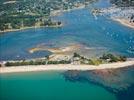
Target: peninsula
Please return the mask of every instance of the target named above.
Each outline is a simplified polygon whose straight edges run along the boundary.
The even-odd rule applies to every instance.
[[[102,15],[112,19],[113,20],[118,22],[125,26],[129,27],[134,29],[134,4],[133,0],[128,0],[124,1],[126,0],[123,1],[121,0],[117,2],[113,0],[111,0],[111,2],[113,5],[113,6],[105,8],[100,9],[98,8],[93,9],[92,12],[94,15]]]
[[[118,56],[111,54],[105,54],[99,58],[93,59],[86,58],[76,53],[74,53],[74,54],[70,59],[58,60],[60,59],[55,60],[49,57],[49,56],[44,59],[27,60],[25,61],[9,61],[4,63],[3,66],[1,63],[0,72],[0,73],[4,73],[17,72],[36,71],[40,71],[57,70],[91,70],[104,69],[119,68],[123,67],[134,66],[134,61],[133,59],[129,60],[125,58],[127,57],[122,56]]]
[[[92,2],[97,1],[95,0],[86,0],[86,2],[84,1],[77,1],[69,0],[71,1],[58,0],[52,1],[54,0],[24,0],[20,1],[20,0],[3,1],[4,0],[0,1],[0,33],[3,33],[13,31],[17,31],[32,28],[49,27],[53,27],[58,28],[56,27],[61,27],[62,25],[61,21],[57,21],[53,20],[52,16],[58,15],[58,13],[60,13],[64,11],[68,11],[79,8],[83,8],[87,5],[88,5]],[[11,7],[10,8],[10,9],[7,8]]]

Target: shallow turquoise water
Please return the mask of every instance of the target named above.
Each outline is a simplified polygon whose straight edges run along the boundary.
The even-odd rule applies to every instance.
[[[74,82],[66,81],[62,74],[63,72],[28,72],[24,73],[20,73],[6,74],[1,74],[0,77],[0,100],[41,100],[100,100],[100,98],[103,100],[116,100],[116,99],[115,95],[107,91],[103,88],[96,85],[95,85],[88,83]]]
[[[102,16],[98,16],[97,21],[94,17],[90,12],[91,9],[95,7],[101,8],[110,6],[109,0],[98,0],[100,1],[89,6],[89,8],[81,9],[63,13],[62,15],[55,17],[52,19],[63,21],[61,22],[65,25],[61,28],[45,28],[31,29],[14,32],[10,32],[2,35],[0,37],[0,60],[5,60],[24,59],[42,57],[52,53],[45,51],[36,52],[32,54],[31,55],[28,51],[29,49],[35,47],[42,45],[46,45],[50,47],[58,47],[67,46],[73,44],[81,44],[86,46],[90,48],[103,48],[101,51],[97,49],[90,52],[88,53],[96,55],[96,53],[100,54],[100,55],[104,53],[109,52],[125,55],[129,57],[134,57],[134,51],[133,53],[134,45],[134,29],[129,28],[120,24],[120,23],[113,21],[110,19],[106,17]]]

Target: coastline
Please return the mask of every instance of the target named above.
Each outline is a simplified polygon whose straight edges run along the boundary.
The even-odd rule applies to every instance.
[[[85,5],[80,5],[77,7],[75,7],[71,9],[65,10],[56,10],[51,12],[50,16],[58,16],[65,12],[74,11],[75,10],[84,9],[85,7]]]
[[[51,26],[37,26],[25,27],[18,29],[10,29],[2,31],[0,31],[0,35],[1,34],[8,32],[14,32],[23,30],[32,29],[42,28],[53,27],[51,28],[55,27],[54,28],[58,27],[56,28],[64,26],[63,25],[62,23],[61,25]]]
[[[8,73],[21,72],[26,72],[41,71],[59,71],[74,70],[83,70],[81,71],[91,70],[106,69],[113,69],[126,67],[133,66],[134,68],[134,59],[133,61],[119,62],[115,63],[103,64],[97,66],[93,65],[77,65],[67,64],[51,65],[35,65],[23,66],[15,67],[17,66],[9,67],[1,67],[0,70],[0,74],[4,73]]]
[[[9,29],[2,31],[0,31],[0,35],[1,34],[8,32],[14,32],[28,29],[33,29],[40,28],[53,27],[62,27],[64,25],[62,24],[58,26],[37,26],[25,27],[18,29]],[[73,9],[63,10],[64,11],[58,10],[52,11],[51,16],[56,16],[61,14],[62,13],[70,11],[77,10],[85,8],[85,5],[80,5],[82,6],[71,8]]]
[[[130,23],[129,20],[124,19],[120,18],[112,18],[113,20],[118,22],[125,26],[129,27],[134,29],[134,23]]]

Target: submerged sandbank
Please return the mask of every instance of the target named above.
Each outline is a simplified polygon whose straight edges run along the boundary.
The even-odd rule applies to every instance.
[[[119,62],[116,63],[102,64],[98,66],[92,65],[75,65],[67,64],[51,65],[37,65],[21,66],[5,67],[1,67],[0,69],[0,73],[9,73],[18,72],[22,72],[37,71],[49,71],[56,70],[54,71],[59,70],[64,70],[62,71],[67,70],[84,70],[82,71],[86,70],[90,70],[105,69],[112,69],[125,67],[132,66],[134,67],[134,59],[133,61]]]

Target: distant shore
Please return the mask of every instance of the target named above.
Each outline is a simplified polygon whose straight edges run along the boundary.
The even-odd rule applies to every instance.
[[[121,68],[125,67],[132,66],[134,67],[134,59],[133,61],[119,62],[115,63],[103,64],[97,66],[93,65],[77,65],[67,64],[51,65],[35,65],[23,66],[15,67],[17,66],[9,67],[1,67],[0,69],[0,73],[10,73],[19,72],[23,72],[38,71],[57,71],[64,70],[62,71],[71,70],[83,70],[81,71],[91,70],[106,69],[110,69]]]
[[[52,11],[50,15],[52,16],[56,16],[60,15],[64,12],[69,12],[70,11],[77,10],[85,8],[85,5],[81,4],[83,5],[81,5],[77,7],[71,8],[73,9],[63,10],[58,10]]]
[[[0,34],[8,32],[14,32],[28,29],[33,29],[40,28],[53,27],[62,27],[63,25],[62,23],[61,25],[57,25],[53,26],[55,25],[51,26],[37,26],[25,27],[18,29],[9,29],[2,31],[0,31]]]
[[[134,29],[134,21],[133,23],[134,19],[133,15],[134,11],[134,7],[118,7],[114,5],[114,6],[106,8],[96,9],[98,8],[94,9],[93,9],[92,13],[95,13],[97,15],[105,16],[112,19],[113,20],[118,22],[125,26],[129,27]]]
[[[124,19],[120,18],[114,18],[113,20],[117,21],[117,22],[121,23],[121,24],[134,29],[134,23],[130,23],[129,20]]]
[[[0,35],[2,33],[10,32],[14,32],[28,29],[34,29],[39,28],[52,27],[62,27],[64,25],[62,24],[60,25],[56,26],[58,25],[54,26],[37,26],[25,27],[18,29],[9,29],[2,31],[0,31]],[[63,10],[58,10],[52,11],[51,16],[55,16],[59,15],[63,12],[65,12],[75,10],[81,9],[85,8],[85,5],[80,5],[79,7],[75,7],[71,9],[65,10],[61,11]]]

